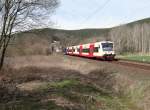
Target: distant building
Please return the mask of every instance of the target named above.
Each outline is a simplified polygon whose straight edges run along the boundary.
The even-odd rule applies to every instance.
[[[54,42],[50,44],[50,51],[51,55],[53,53],[61,53],[62,51],[62,47],[60,43],[60,41],[52,41]]]

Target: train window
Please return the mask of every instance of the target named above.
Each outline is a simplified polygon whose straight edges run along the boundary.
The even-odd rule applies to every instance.
[[[113,49],[113,43],[102,43],[103,51],[112,51]]]
[[[94,52],[99,52],[99,47],[94,47]]]
[[[69,52],[72,52],[72,49],[69,49]]]
[[[77,48],[77,52],[80,52],[80,50],[81,49]]]
[[[75,49],[73,47],[72,51],[75,52]]]
[[[82,49],[82,52],[85,53],[89,53],[89,49]]]

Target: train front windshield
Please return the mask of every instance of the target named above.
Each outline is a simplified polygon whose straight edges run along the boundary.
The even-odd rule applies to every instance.
[[[104,51],[113,51],[113,43],[102,43],[103,52]]]

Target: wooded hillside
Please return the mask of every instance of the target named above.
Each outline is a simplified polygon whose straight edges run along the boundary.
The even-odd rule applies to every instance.
[[[143,54],[150,53],[150,30],[149,32],[150,26],[150,19],[144,19],[139,21],[138,21],[124,25],[106,29],[91,29],[73,30],[69,30],[51,29],[49,28],[32,30],[16,34],[14,35],[16,36],[12,43],[13,45],[9,49],[8,55],[14,54],[17,55],[39,54],[46,54],[46,51],[49,46],[50,43],[56,40],[56,41],[60,41],[62,46],[65,47],[69,45],[76,45],[85,43],[94,42],[105,40],[111,40],[115,42],[115,48],[117,52],[121,54],[126,53],[141,53]]]
[[[113,28],[110,30],[109,34],[111,38],[115,43],[116,49],[119,53],[126,53],[124,52],[131,53],[140,53],[144,54],[146,53],[150,53],[150,30],[149,32],[150,26],[150,19],[146,19],[138,21],[135,22],[120,26]]]

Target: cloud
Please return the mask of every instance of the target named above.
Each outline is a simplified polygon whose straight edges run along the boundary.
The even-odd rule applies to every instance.
[[[103,5],[106,1],[106,0],[82,0],[62,0],[62,2],[61,6],[57,11],[56,16],[55,14],[52,18],[53,21],[57,23],[56,25],[58,28],[69,29],[91,28],[100,28],[111,27],[113,26],[122,24],[139,19],[145,18],[150,16],[149,9],[150,11],[150,1],[148,0],[112,0],[101,10],[93,14],[93,13],[99,6]],[[89,19],[86,18],[89,17]]]

